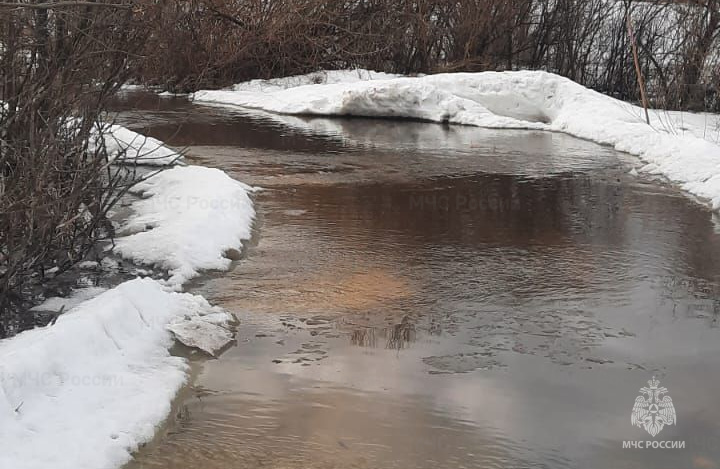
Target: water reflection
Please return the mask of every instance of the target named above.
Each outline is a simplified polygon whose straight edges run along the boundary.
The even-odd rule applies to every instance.
[[[239,343],[220,360],[207,363],[198,383],[213,393],[185,401],[191,418],[171,422],[170,433],[142,453],[134,467],[171,468],[281,467],[436,468],[652,468],[711,467],[720,460],[720,411],[716,409],[720,345],[716,323],[720,285],[720,243],[711,214],[672,188],[628,176],[627,160],[608,149],[557,134],[495,131],[387,121],[302,119],[238,114],[203,108],[182,121],[182,135],[171,135],[181,109],[155,102],[150,133],[190,147],[192,157],[266,189],[258,194],[258,236],[234,271],[198,281],[193,287],[212,301],[239,314],[242,324]],[[671,452],[627,452],[621,441],[648,437],[629,422],[636,391],[655,373],[670,390],[678,412],[678,426],[663,430],[663,437],[688,440],[687,450]]]
[[[368,326],[353,328],[350,334],[350,340],[352,344],[361,347],[365,347],[374,348],[378,346],[378,338],[383,340],[386,349],[400,350],[408,347],[417,340],[417,333],[415,325],[409,315],[405,315],[400,323],[387,327],[380,327]],[[340,328],[341,332],[348,325],[342,324]]]
[[[239,173],[250,183],[261,183],[256,178],[263,175],[262,183],[299,184],[338,182],[333,176],[338,170],[349,172],[348,177],[376,181],[391,178],[394,182],[403,177],[413,181],[418,177],[485,172],[536,177],[601,169],[617,163],[619,154],[608,149],[558,133],[483,129],[464,126],[444,126],[431,123],[354,118],[336,119],[283,116],[255,111],[192,105],[186,98],[162,98],[148,93],[132,93],[121,96],[115,104],[120,122],[180,148],[190,146],[190,155],[208,164]],[[305,168],[315,177],[289,178],[298,168]],[[267,167],[275,169],[273,181],[267,178]]]
[[[372,327],[363,327],[365,328],[356,329],[352,331],[351,336],[351,344],[362,347],[368,347],[375,348],[377,345],[376,328]]]
[[[719,326],[718,319],[720,315],[720,285],[711,283],[703,279],[691,278],[667,277],[660,280],[662,299],[672,305],[672,317],[676,319],[683,318],[703,320],[709,328],[715,328]]]

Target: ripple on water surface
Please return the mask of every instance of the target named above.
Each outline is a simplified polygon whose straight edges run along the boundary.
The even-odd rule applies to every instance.
[[[626,175],[635,161],[610,150],[560,134],[487,130],[420,123],[342,119],[306,119],[235,113],[152,100],[146,103],[150,134],[184,147],[201,163],[222,168],[239,179],[265,188],[256,198],[259,215],[256,239],[231,272],[208,276],[192,286],[211,300],[237,313],[242,323],[238,344],[221,359],[205,363],[190,397],[182,400],[163,437],[140,452],[132,467],[165,468],[352,468],[636,468],[719,467],[717,392],[720,364],[712,360],[720,350],[717,328],[720,254],[717,230],[709,211],[663,184]],[[623,451],[622,440],[648,440],[648,434],[630,424],[630,412],[639,390],[653,374],[670,390],[678,413],[678,425],[664,428],[662,439],[687,441],[684,451]]]

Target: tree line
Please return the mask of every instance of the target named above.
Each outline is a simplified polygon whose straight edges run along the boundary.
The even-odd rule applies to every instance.
[[[636,40],[640,65],[654,106],[683,109],[719,109],[720,60],[717,41],[720,34],[720,0],[648,1],[610,0],[182,0],[164,3],[155,19],[157,31],[148,41],[145,60],[138,76],[139,81],[157,84],[179,92],[221,86],[253,78],[269,78],[310,72],[322,68],[359,67],[406,74],[465,71],[540,69],[564,75],[584,85],[629,101],[640,99],[628,30],[628,17]]]

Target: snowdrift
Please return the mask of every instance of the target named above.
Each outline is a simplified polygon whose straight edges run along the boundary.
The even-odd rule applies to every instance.
[[[182,154],[170,148],[162,141],[140,134],[120,125],[114,124],[97,124],[93,127],[88,144],[88,151],[94,151],[100,146],[104,144],[109,160],[114,163],[119,164],[153,166],[168,166],[178,163],[182,163]],[[75,118],[70,118],[67,123],[69,130],[80,122]],[[6,105],[0,101],[0,106]]]
[[[168,349],[173,343],[171,328],[197,323],[222,324],[229,319],[227,314],[209,305],[202,297],[168,291],[155,280],[136,278],[81,304],[59,318],[55,325],[26,332],[12,339],[0,342],[0,467],[18,469],[112,469],[126,463],[137,446],[152,439],[157,424],[167,417],[175,394],[186,379],[186,360],[169,355]]]
[[[231,262],[227,255],[229,251],[242,249],[242,242],[251,237],[251,228],[255,213],[249,194],[253,188],[233,179],[221,170],[196,166],[185,166],[163,171],[136,186],[134,190],[140,192],[143,198],[133,203],[131,208],[135,214],[119,232],[120,237],[116,241],[115,251],[124,257],[138,264],[154,265],[170,272],[169,284],[178,290],[188,279],[197,275],[200,270],[217,269],[227,269]]]
[[[107,291],[95,287],[77,291],[73,298],[48,300],[43,308],[59,308],[60,304],[72,309],[59,317],[55,325],[28,331],[0,342],[0,467],[18,469],[114,469],[128,462],[141,444],[153,438],[157,425],[167,417],[174,397],[187,378],[187,361],[168,353],[175,340],[215,355],[234,338],[234,316],[210,305],[203,297],[177,292],[185,281],[203,269],[225,269],[232,262],[223,255],[228,251],[242,249],[242,241],[250,238],[255,212],[249,194],[253,189],[219,170],[195,166],[177,167],[160,172],[135,187],[144,197],[132,204],[133,213],[116,242],[119,253],[139,264],[152,264],[170,271],[170,280],[134,279]],[[139,165],[146,162],[145,155],[155,164],[170,164],[179,156],[160,142],[115,125],[111,134],[119,151]]]
[[[232,87],[232,91],[253,92],[259,92],[268,93],[306,85],[329,84],[345,84],[362,82],[372,80],[384,80],[404,77],[401,75],[378,72],[362,69],[354,70],[333,70],[321,71],[304,75],[291,76],[266,80],[260,79],[253,80],[237,84]]]
[[[124,164],[154,166],[165,166],[174,164],[183,161],[180,153],[168,147],[162,142],[154,138],[145,136],[119,125],[108,125],[105,129],[102,138],[109,157],[118,163]]]
[[[691,114],[687,120],[680,113],[653,112],[650,126],[645,123],[642,109],[588,89],[568,79],[550,73],[534,71],[439,74],[419,77],[388,77],[365,71],[359,72],[324,72],[325,82],[310,75],[277,80],[247,82],[226,90],[201,91],[192,95],[195,102],[255,109],[282,114],[408,118],[492,128],[535,129],[561,132],[592,141],[638,156],[648,164],[641,169],[649,173],[663,175],[690,193],[708,200],[714,209],[720,209],[720,147],[717,142],[720,129],[713,128],[719,120]]]

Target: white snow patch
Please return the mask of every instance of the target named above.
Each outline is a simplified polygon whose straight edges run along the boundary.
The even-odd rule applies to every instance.
[[[282,114],[411,118],[492,128],[514,128],[558,131],[611,146],[618,150],[638,156],[650,165],[641,169],[665,176],[692,194],[709,200],[714,209],[720,209],[720,155],[718,117],[705,114],[685,114],[660,111],[651,113],[651,126],[644,122],[642,109],[588,89],[564,77],[540,71],[453,73],[416,77],[384,78],[380,79],[346,78],[350,72],[326,72],[334,78],[322,84],[312,84],[312,75],[283,80],[255,81],[237,85],[228,90],[200,91],[192,97],[197,102],[256,109]]]
[[[221,170],[197,166],[185,166],[162,171],[135,187],[146,197],[130,205],[135,214],[120,232],[135,233],[116,239],[116,252],[138,264],[154,265],[168,270],[171,276],[168,283],[178,289],[187,280],[197,275],[199,270],[214,269],[227,269],[232,261],[223,255],[230,250],[241,250],[243,241],[251,238],[251,228],[255,213],[249,194],[253,188],[233,179]]]
[[[121,93],[122,92],[131,92],[142,91],[146,89],[147,88],[143,85],[135,84],[122,84],[120,88]]]
[[[343,70],[321,71],[309,74],[264,80],[259,79],[237,84],[232,87],[233,91],[244,92],[261,92],[266,93],[279,91],[306,85],[323,84],[344,84],[375,80],[382,80],[398,78],[402,75],[391,74],[360,69],[354,70]]]
[[[204,317],[217,328],[231,319],[218,308],[213,308],[201,297],[183,293],[168,292],[158,281],[136,278],[85,302],[60,317],[54,326],[27,331],[11,339],[0,341],[0,467],[18,469],[114,469],[129,461],[140,445],[152,439],[157,425],[168,416],[172,399],[187,377],[185,359],[171,356],[167,349],[174,343],[170,330],[202,322]]]
[[[63,307],[66,312],[75,307],[83,302],[93,298],[107,291],[107,288],[97,287],[87,287],[78,289],[72,291],[70,295],[66,297],[52,297],[47,299],[42,303],[32,308],[31,311],[48,311],[59,312]]]
[[[699,138],[711,141],[715,143],[720,143],[720,114],[684,112],[677,111],[651,110],[650,112],[655,125],[673,134],[684,134],[689,133]]]
[[[103,138],[109,157],[119,163],[155,166],[165,166],[183,161],[180,153],[168,147],[162,142],[154,138],[145,136],[119,125],[115,124],[105,127],[103,134]]]
[[[101,261],[100,266],[103,270],[108,271],[116,271],[119,269],[120,265],[118,261],[109,257],[104,257]]]
[[[83,261],[78,264],[78,268],[84,270],[95,270],[99,268],[100,266],[99,262],[95,261]]]
[[[175,93],[168,91],[164,91],[159,93],[156,95],[162,98],[172,98],[187,97],[189,93]]]

